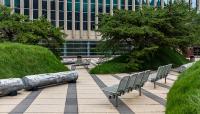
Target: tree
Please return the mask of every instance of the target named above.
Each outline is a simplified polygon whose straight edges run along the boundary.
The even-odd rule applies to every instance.
[[[60,31],[60,29],[55,27],[49,22],[44,18],[42,18],[42,17],[36,20],[29,20],[28,17],[18,14],[11,14],[9,9],[4,6],[1,6],[0,4],[0,41],[2,42],[6,41],[23,43],[27,44],[38,45],[44,46],[49,48],[50,49],[54,52],[54,54],[58,55],[58,53],[56,49],[60,47],[63,43],[65,34],[64,33]]]
[[[156,53],[159,48],[163,48],[167,47],[168,48],[179,49],[184,50],[188,46],[192,45],[200,40],[196,36],[200,34],[200,23],[199,25],[200,20],[200,16],[196,12],[192,10],[188,10],[188,4],[181,2],[175,2],[177,3],[171,4],[163,9],[155,9],[150,7],[146,7],[141,10],[134,11],[120,10],[115,10],[113,15],[104,14],[99,16],[100,17],[99,28],[97,31],[101,33],[102,37],[102,42],[99,48],[104,51],[108,50],[112,50],[114,52],[119,51],[123,51],[121,52],[127,51],[127,46],[129,49],[127,54],[129,55],[128,62],[129,66],[139,64],[143,61],[139,58],[149,57]]]
[[[99,28],[97,31],[101,33],[102,37],[102,42],[103,40],[102,46],[105,50],[110,49],[114,51],[121,49],[121,45],[124,44],[127,46],[132,47],[134,46],[133,50],[142,50],[146,48],[157,47],[167,46],[177,48],[185,47],[186,46],[191,45],[191,38],[194,38],[194,33],[196,32],[196,28],[194,28],[194,17],[198,17],[195,11],[189,11],[188,6],[184,3],[175,3],[175,4],[165,7],[167,8],[154,10],[154,8],[149,8],[147,7],[140,10],[134,12],[125,10],[115,10],[113,16],[105,14],[100,16]]]

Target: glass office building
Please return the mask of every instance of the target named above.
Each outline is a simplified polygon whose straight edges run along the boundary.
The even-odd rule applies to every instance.
[[[98,19],[97,15],[102,13],[106,13],[112,15],[114,9],[122,9],[135,11],[141,8],[145,5],[149,6],[158,7],[164,8],[169,2],[169,0],[0,0],[0,3],[6,6],[11,8],[12,13],[19,13],[23,15],[27,15],[31,20],[37,19],[37,18],[42,16],[48,19],[54,26],[59,27],[67,34],[66,41],[61,49],[62,49],[62,56],[69,56],[82,55],[86,56],[95,55],[99,54],[93,50],[101,37],[99,33],[93,31],[98,28],[97,23],[98,25]],[[198,6],[196,0],[191,0],[191,6],[194,7]]]

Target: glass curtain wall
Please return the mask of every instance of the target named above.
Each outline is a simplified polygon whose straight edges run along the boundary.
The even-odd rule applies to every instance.
[[[72,30],[72,0],[67,0],[67,28],[68,30]]]
[[[45,18],[47,18],[47,0],[42,0],[42,16]]]
[[[128,10],[132,10],[132,0],[128,0]]]
[[[83,0],[83,30],[85,30],[85,32],[88,28],[87,24],[88,20],[87,16],[88,18],[88,1],[87,0]]]
[[[65,0],[58,0],[58,10],[60,11],[56,11],[56,5],[55,0],[42,0],[41,11],[43,17],[50,19],[51,23],[56,26],[56,21],[60,21],[58,22],[57,22],[60,28],[64,29],[64,25],[66,20],[67,27],[66,30],[72,30],[72,0],[66,0],[66,5],[68,6],[65,6],[64,2]],[[80,20],[80,0],[74,0],[75,2],[75,21],[74,19],[75,25],[75,30],[80,30],[80,22],[83,22],[83,31],[87,31],[88,29],[93,30],[95,29],[95,17],[97,16],[95,13],[95,0],[90,0],[90,4],[88,4],[88,0],[83,0],[83,20]],[[23,11],[24,15],[31,16],[33,16],[33,19],[37,19],[39,16],[39,0],[31,0],[33,2],[31,4],[30,0],[14,0],[14,4],[12,4],[13,7],[14,5],[14,12],[16,13],[20,13],[20,11]],[[118,5],[118,0],[105,0],[105,4],[103,4],[103,0],[98,0],[98,14],[101,14],[103,11],[103,7],[105,7],[105,10],[107,14],[109,14],[111,9],[110,6],[111,2],[113,2],[113,9],[117,9]],[[141,2],[143,6],[149,4],[153,7],[154,5],[154,0],[135,0],[135,8],[136,10],[140,9],[140,2]],[[129,1],[123,0],[119,0],[120,2],[120,7],[121,9],[125,9],[125,2],[129,3],[128,4],[128,10],[132,10],[133,6],[133,0],[127,0]],[[197,5],[197,0],[190,0],[191,2],[191,7],[195,9]],[[4,0],[4,5],[10,7],[11,7],[11,2],[11,0]],[[157,0],[157,7],[161,7],[161,0]],[[170,0],[164,0],[164,5],[165,7],[168,3],[169,5]],[[56,20],[56,13],[59,13],[59,20]],[[30,12],[30,5],[30,3],[33,8],[32,12]],[[66,12],[64,12],[64,7],[68,7]],[[23,2],[24,6],[19,6],[22,4],[19,2]],[[90,12],[88,12],[88,6],[90,6]],[[65,21],[64,14],[65,13],[67,17]],[[89,23],[90,27],[89,29],[88,27],[88,23]],[[172,3],[175,0],[171,0]],[[185,1],[189,3],[189,0]],[[23,7],[23,10],[19,9]],[[89,18],[90,22],[88,22],[88,19]],[[88,16],[89,16],[90,13],[90,19]],[[146,2],[148,1],[149,3]],[[50,11],[47,10],[49,9]]]
[[[14,9],[15,13],[20,13],[20,0],[14,0]]]
[[[29,0],[24,0],[24,15],[25,15],[29,17]]]
[[[91,23],[91,30],[94,30],[95,28],[95,0],[91,0],[91,19],[90,17]]]
[[[55,27],[56,23],[56,13],[55,9],[57,9],[55,7],[56,5],[54,0],[51,0],[50,4],[51,8],[50,7],[51,11],[51,16],[50,14],[51,20],[51,22]]]
[[[84,23],[83,24],[82,39],[81,40],[85,39],[85,41],[68,41],[65,44],[64,50],[62,54],[65,55],[69,56],[74,55],[93,55],[98,54],[96,53],[94,48],[96,47],[97,41],[90,41],[86,40],[89,38],[89,39],[93,37],[94,40],[96,40],[96,36],[98,35],[94,33],[95,25],[95,18],[97,14],[95,14],[95,0],[90,0],[90,4],[88,4],[88,0],[83,0],[83,20],[80,20],[80,0],[73,0],[75,5],[75,20],[72,20],[72,0],[61,0],[41,0],[42,6],[39,2],[40,0],[13,0],[13,2],[10,1],[12,0],[4,0],[4,2],[3,2],[5,6],[15,8],[12,10],[16,13],[20,13],[31,17],[31,19],[35,19],[39,18],[39,12],[42,13],[42,16],[49,19],[53,25],[59,25],[60,28],[63,29],[66,27],[67,33],[68,34],[74,33],[73,39],[74,38],[80,37],[79,32],[74,32],[72,29],[72,21],[75,22],[75,30],[77,31],[81,30],[80,26],[80,22]],[[126,3],[128,3],[128,10],[132,10],[134,4],[131,3],[135,2],[135,9],[138,10],[140,9],[140,2],[144,5],[150,4],[151,7],[154,7],[154,4],[155,0],[134,0],[136,1],[130,0],[126,1],[126,0],[105,0],[105,2],[103,5],[103,0],[98,0],[98,13],[99,15],[103,13],[104,9],[102,8],[105,8],[105,13],[110,14],[111,4],[113,4],[113,9],[117,9],[118,7],[118,1],[120,2],[120,9],[124,10],[126,6],[127,9]],[[191,6],[194,10],[197,6],[197,0],[190,0]],[[164,6],[166,6],[170,1],[173,2],[176,0],[164,0]],[[157,7],[161,7],[161,0],[156,0],[157,2]],[[88,12],[88,7],[90,7],[90,12]],[[189,0],[185,1],[189,4]],[[56,15],[60,17],[56,18]],[[67,26],[64,26],[64,24],[67,24]],[[88,30],[92,30],[88,32],[87,33]],[[65,9],[66,7],[66,11],[65,13]],[[66,16],[67,18],[63,17]],[[23,5],[24,4],[24,6],[20,6]],[[41,5],[41,7],[38,6]],[[146,2],[148,1],[149,3]],[[29,8],[31,7],[32,9]],[[55,8],[58,7],[60,8]],[[19,12],[22,11],[24,12]],[[73,35],[68,35],[71,36]]]
[[[75,0],[75,30],[80,30],[80,0]]]
[[[110,13],[110,0],[106,0],[106,13]]]
[[[59,27],[62,29],[64,29],[64,0],[59,0]]]
[[[33,0],[33,19],[37,19],[38,17],[38,0]]]
[[[117,5],[117,0],[113,0],[113,8],[114,10],[117,9],[118,3]]]
[[[125,9],[125,0],[121,0],[121,9]]]
[[[10,0],[4,0],[4,5],[8,7],[10,7]]]

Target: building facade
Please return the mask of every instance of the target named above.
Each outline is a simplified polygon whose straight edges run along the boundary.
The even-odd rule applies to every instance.
[[[98,15],[104,13],[112,15],[114,9],[121,9],[130,10],[134,11],[140,9],[144,5],[164,8],[169,2],[169,0],[0,0],[0,3],[6,6],[11,8],[12,13],[19,13],[23,15],[27,15],[31,21],[38,18],[42,16],[48,19],[54,26],[59,27],[67,34],[66,41],[61,49],[62,51],[62,56],[71,56],[82,55],[86,56],[99,55],[94,49],[101,38],[100,34],[94,31],[98,28]],[[198,7],[199,0],[192,0],[188,2],[192,8]]]

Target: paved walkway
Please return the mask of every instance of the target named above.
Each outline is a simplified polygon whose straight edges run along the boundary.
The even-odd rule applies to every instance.
[[[117,84],[122,77],[129,74],[99,75],[90,75],[86,69],[81,67],[76,70],[79,74],[79,78],[76,84],[69,84],[54,86],[42,89],[38,91],[30,92],[24,91],[20,91],[18,96],[10,97],[12,96],[0,97],[0,114],[164,114],[165,112],[166,95],[176,79],[178,74],[174,72],[171,72],[167,79],[167,83],[164,85],[164,80],[160,80],[157,84],[157,88],[155,89],[153,88],[153,84],[149,82],[146,83],[142,90],[142,96],[139,96],[139,91],[134,91],[128,94],[126,94],[120,97],[119,107],[115,108],[113,100],[108,99],[107,95],[101,89],[101,88],[115,84]],[[93,65],[90,65],[89,68],[94,67]]]

